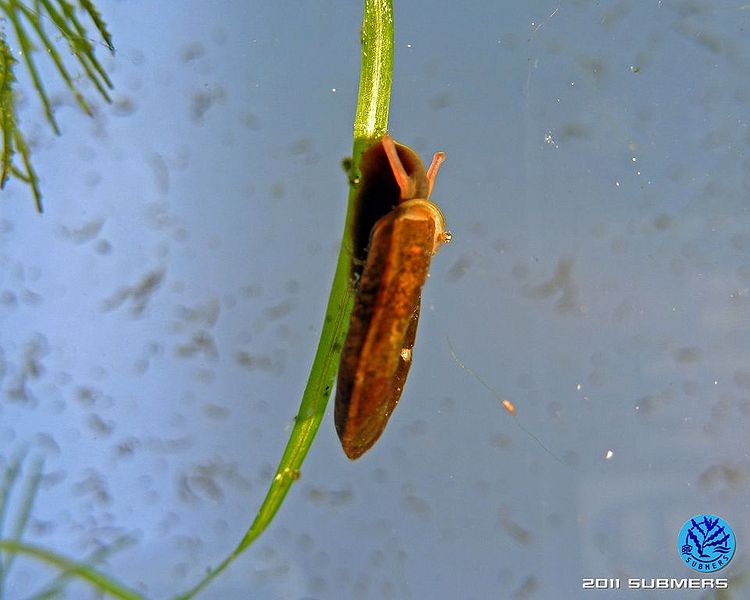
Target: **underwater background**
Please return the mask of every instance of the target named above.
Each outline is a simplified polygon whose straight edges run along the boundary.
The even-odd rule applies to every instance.
[[[681,562],[676,537],[684,521],[702,512],[719,515],[732,526],[739,546],[731,565],[713,576],[729,577],[729,598],[747,598],[750,478],[750,126],[750,8],[739,3],[705,1],[395,2],[395,58],[389,132],[428,161],[435,150],[447,153],[432,198],[444,212],[454,240],[435,255],[425,289],[412,369],[399,405],[377,446],[354,463],[340,449],[330,407],[297,481],[266,533],[199,598],[577,598],[652,598],[653,591],[582,592],[581,578],[701,577]],[[45,466],[25,539],[79,559],[127,534],[137,541],[108,558],[103,570],[152,598],[165,598],[187,589],[237,545],[259,508],[288,438],[315,351],[343,230],[348,184],[340,161],[350,153],[360,62],[361,2],[201,2],[175,3],[98,2],[113,36],[117,55],[96,51],[115,83],[112,106],[95,99],[94,119],[82,115],[60,82],[48,84],[63,131],[53,136],[31,92],[20,115],[31,132],[46,210],[37,215],[27,187],[11,180],[0,198],[0,467],[25,450]],[[54,572],[19,557],[4,586],[7,599],[28,598]],[[95,597],[83,583],[70,583],[64,598]],[[694,590],[680,597],[712,598],[711,592]],[[515,404],[515,417],[503,409],[500,398]]]

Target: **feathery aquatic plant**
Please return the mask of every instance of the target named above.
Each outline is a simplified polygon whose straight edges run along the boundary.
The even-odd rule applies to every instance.
[[[29,185],[38,211],[43,212],[41,189],[38,176],[32,165],[28,143],[19,125],[16,92],[17,79],[15,73],[20,63],[25,67],[42,105],[46,120],[56,135],[61,133],[34,57],[35,52],[42,50],[51,58],[57,72],[73,95],[79,107],[89,116],[93,113],[80,88],[58,49],[45,28],[51,25],[67,42],[69,50],[88,79],[106,102],[111,102],[108,92],[113,86],[103,67],[94,54],[95,44],[89,39],[87,30],[79,17],[79,12],[91,20],[109,51],[114,52],[111,36],[100,14],[90,0],[79,0],[78,8],[65,0],[34,0],[33,7],[18,0],[0,0],[0,11],[4,14],[17,42],[17,49],[12,52],[5,29],[0,30],[0,132],[2,136],[2,147],[0,151],[0,188],[4,188],[9,179],[13,177]],[[16,60],[14,53],[22,57]]]

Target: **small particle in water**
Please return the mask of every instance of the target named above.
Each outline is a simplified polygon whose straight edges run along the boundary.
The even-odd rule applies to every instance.
[[[111,434],[115,428],[114,422],[104,419],[96,413],[89,415],[88,422],[88,426],[94,433],[105,437]]]
[[[220,304],[218,298],[211,297],[204,303],[196,305],[192,307],[188,306],[179,306],[177,310],[180,319],[186,322],[203,324],[210,327],[216,323],[220,312]]]
[[[434,110],[440,110],[449,107],[453,104],[453,99],[451,94],[446,91],[437,94],[431,97],[429,101],[430,108]]]
[[[131,98],[127,96],[122,96],[114,100],[113,107],[113,111],[116,116],[127,116],[131,115],[136,112],[137,108],[135,101]]]
[[[284,184],[281,182],[276,182],[271,187],[271,195],[273,199],[278,200],[283,198],[286,192]]]
[[[613,450],[610,449],[606,451],[605,456],[605,460],[610,460],[613,456]]]
[[[314,503],[321,505],[326,505],[330,507],[343,506],[350,504],[353,500],[354,496],[352,491],[347,489],[337,490],[329,490],[316,486],[308,486],[304,492],[308,499]]]
[[[202,353],[206,358],[214,360],[218,359],[218,351],[217,346],[212,335],[205,330],[196,331],[188,343],[181,345],[176,348],[176,356],[184,358],[189,358],[197,354]]]
[[[213,403],[209,403],[203,407],[203,411],[206,416],[213,419],[223,419],[227,417],[229,413],[228,409],[219,405]]]
[[[293,294],[297,293],[300,289],[300,284],[296,279],[291,279],[285,283],[284,288],[288,293]]]
[[[241,120],[244,126],[252,130],[258,130],[260,127],[260,123],[258,118],[253,114],[248,112],[244,114]]]
[[[11,307],[17,305],[17,296],[13,291],[9,290],[5,290],[0,293],[0,304]]]
[[[530,297],[535,298],[547,298],[552,296],[559,292],[560,295],[556,303],[556,307],[559,312],[570,312],[577,308],[582,313],[582,304],[577,301],[577,287],[573,279],[572,273],[573,269],[573,260],[569,258],[561,258],[558,262],[555,272],[552,278],[535,286],[525,288],[525,294]]]
[[[203,46],[200,42],[193,42],[189,44],[182,47],[180,51],[180,58],[183,63],[189,62],[199,58],[203,56],[205,52],[205,48]]]
[[[152,172],[156,189],[162,194],[168,193],[170,185],[169,170],[166,162],[162,155],[155,153],[149,159],[149,163],[152,169]]]
[[[76,243],[84,243],[96,238],[104,224],[104,219],[96,219],[76,227],[61,226],[59,229],[60,234],[64,237]]]
[[[536,442],[543,450],[559,462],[562,462],[560,458],[548,448],[544,444],[535,434],[522,425],[515,413],[515,406],[509,400],[501,398],[497,391],[484,380],[475,372],[464,364],[457,356],[450,341],[450,339],[446,338],[450,352],[454,360],[460,367],[471,375],[497,399],[499,400],[504,407],[514,419],[517,427]]]
[[[464,255],[457,258],[447,272],[448,280],[455,281],[459,279],[468,271],[471,266],[471,257]]]
[[[533,534],[508,518],[502,518],[500,522],[503,529],[516,541],[521,544],[526,545],[530,544],[533,540]]]
[[[101,255],[107,255],[112,251],[112,247],[111,243],[107,240],[99,240],[94,247],[95,251]]]
[[[293,305],[290,301],[283,301],[275,305],[269,307],[264,310],[265,317],[269,320],[275,320],[280,319],[286,316],[292,311]]]
[[[203,89],[194,93],[191,100],[190,111],[192,119],[196,122],[202,121],[205,114],[214,104],[223,102],[226,98],[226,91],[220,86],[213,86],[205,85]]]
[[[691,347],[678,348],[674,353],[674,357],[675,361],[681,364],[695,363],[699,361],[701,357],[701,352],[699,348]]]
[[[746,466],[739,464],[731,464],[727,463],[714,465],[709,467],[701,473],[698,479],[698,483],[701,487],[712,490],[719,488],[723,488],[735,491],[739,491],[746,486],[750,475],[750,471]]]
[[[131,312],[133,316],[140,316],[144,311],[151,297],[160,286],[165,276],[165,268],[158,268],[143,275],[139,282],[131,286],[126,286],[117,291],[112,297],[104,301],[102,307],[104,311],[109,311],[117,308],[128,299],[131,299]]]
[[[493,248],[498,254],[502,255],[509,251],[510,247],[506,241],[502,239],[498,239],[493,242]]]
[[[654,226],[657,231],[663,231],[667,229],[671,226],[672,222],[671,217],[667,214],[662,213],[655,218],[653,222]]]
[[[406,510],[417,514],[424,515],[429,514],[431,510],[430,504],[424,499],[413,493],[406,492],[402,499],[402,503]]]

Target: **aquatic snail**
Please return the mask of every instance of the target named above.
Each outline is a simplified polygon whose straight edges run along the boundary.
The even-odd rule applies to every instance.
[[[420,311],[421,291],[426,281],[432,256],[450,239],[442,212],[430,199],[436,175],[446,156],[441,152],[436,153],[427,171],[416,152],[385,135],[363,154],[360,165],[361,174],[355,222],[352,276],[356,291],[349,331],[343,347],[338,375],[335,408],[335,424],[344,451],[350,459],[357,459],[378,440],[399,400],[409,371]]]

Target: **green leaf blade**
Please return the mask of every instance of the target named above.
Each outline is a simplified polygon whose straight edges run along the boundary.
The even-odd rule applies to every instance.
[[[362,153],[375,141],[386,133],[390,99],[393,63],[393,15],[392,0],[365,0],[362,30],[362,58],[358,99],[354,123],[354,136],[346,222],[323,326],[308,380],[289,440],[264,500],[251,525],[234,551],[213,569],[189,591],[176,597],[175,600],[190,600],[222,572],[263,533],[276,515],[292,485],[299,478],[302,465],[316,435],[333,389],[341,351],[348,329],[353,303],[350,273],[354,210],[357,194],[356,186],[358,167]]]

